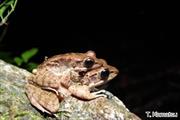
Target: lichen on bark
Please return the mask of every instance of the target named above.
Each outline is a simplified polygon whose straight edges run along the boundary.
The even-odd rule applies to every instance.
[[[102,97],[89,101],[84,101],[71,96],[64,99],[60,104],[59,112],[56,113],[55,116],[49,116],[46,114],[42,113],[30,104],[30,103],[26,95],[24,89],[24,85],[28,82],[24,79],[28,76],[32,74],[31,73],[25,70],[12,65],[0,60],[0,120],[54,120],[58,119],[63,120],[140,120],[140,118],[135,115],[136,114],[131,113],[119,99],[111,94],[110,92],[106,91],[106,94],[111,97],[108,98]]]

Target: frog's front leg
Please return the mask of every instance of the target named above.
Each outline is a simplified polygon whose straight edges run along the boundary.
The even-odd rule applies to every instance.
[[[42,90],[42,89],[31,84],[27,84],[25,87],[26,89],[26,93],[32,105],[35,106],[35,107],[43,112],[45,112],[52,115],[54,113],[58,111],[59,109],[59,101],[57,96],[53,92]]]
[[[73,85],[69,87],[69,90],[72,94],[73,95],[82,99],[90,100],[100,97],[108,97],[100,91],[94,92],[91,93],[89,87],[85,85]]]

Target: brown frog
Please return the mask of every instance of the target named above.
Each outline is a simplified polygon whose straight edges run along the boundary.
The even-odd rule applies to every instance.
[[[103,84],[115,77],[118,73],[117,69],[111,66],[107,65],[107,64],[104,60],[96,58],[96,56],[94,52],[93,51],[89,51],[85,53],[71,53],[59,55],[53,57],[48,59],[45,61],[40,65],[39,65],[37,69],[33,75],[27,78],[29,82],[28,83],[25,87],[26,87],[26,93],[31,103],[36,107],[42,111],[50,114],[58,111],[59,105],[59,99],[63,99],[63,98],[68,96],[73,95],[80,98],[90,100],[98,97],[105,96],[104,94],[100,94],[99,95],[100,91],[91,93],[90,91],[95,87]]]

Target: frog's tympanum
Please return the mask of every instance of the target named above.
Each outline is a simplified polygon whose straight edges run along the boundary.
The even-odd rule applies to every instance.
[[[102,97],[107,96],[100,92],[102,91],[93,92],[91,91],[95,88],[106,83],[110,80],[114,78],[118,73],[118,70],[114,67],[107,64],[105,60],[96,58],[96,56],[94,52],[93,51],[89,51],[85,53],[69,53],[65,54],[57,55],[45,60],[43,63],[38,66],[36,70],[33,70],[33,75],[27,77],[28,81],[28,85],[27,83],[25,87],[26,89],[26,93],[32,105],[33,105],[40,110],[47,113],[52,114],[58,111],[59,107],[59,103],[62,99],[71,95],[75,96],[75,97],[87,100],[91,100],[96,98],[98,97]]]

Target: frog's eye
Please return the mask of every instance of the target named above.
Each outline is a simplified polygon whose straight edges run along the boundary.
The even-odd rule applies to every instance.
[[[108,78],[110,73],[108,69],[105,69],[101,71],[100,74],[100,78],[103,79],[107,79]]]
[[[89,68],[91,68],[94,64],[94,60],[91,58],[86,58],[84,61],[84,67]]]

